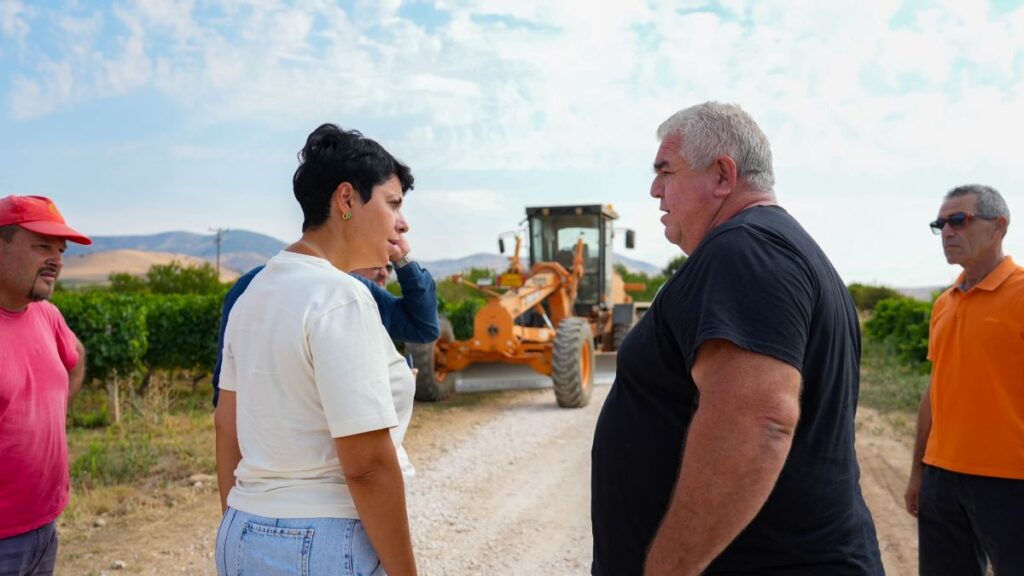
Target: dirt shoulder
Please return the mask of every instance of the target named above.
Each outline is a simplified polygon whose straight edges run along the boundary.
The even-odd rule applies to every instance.
[[[856,439],[858,458],[861,468],[861,489],[875,521],[881,553],[887,576],[916,576],[918,572],[918,540],[916,519],[906,512],[903,497],[907,484],[912,456],[913,441],[911,417],[898,413],[883,414],[861,406],[858,411]]]
[[[407,449],[418,470],[409,487],[410,517],[421,575],[507,574],[570,575],[590,573],[591,547],[589,512],[590,449],[594,425],[609,387],[596,387],[590,406],[579,410],[557,409],[551,390],[529,390],[461,395],[447,404],[417,405],[407,438]],[[61,574],[213,574],[213,545],[220,513],[214,482],[198,477],[174,486],[123,494],[127,509],[115,515],[103,515],[104,527],[94,526],[93,519],[78,519],[63,526],[59,568]],[[913,519],[902,510],[902,497],[910,454],[910,440],[904,421],[861,408],[857,436],[864,495],[875,518],[887,573],[891,576],[916,575],[916,529]]]

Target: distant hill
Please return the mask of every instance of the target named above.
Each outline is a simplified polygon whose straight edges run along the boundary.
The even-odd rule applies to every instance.
[[[163,265],[175,260],[185,265],[198,266],[206,261],[198,257],[177,253],[120,249],[88,254],[73,254],[66,256],[63,269],[60,276],[61,281],[70,285],[81,284],[105,284],[112,272],[123,272],[139,276],[143,275],[154,265]],[[238,272],[222,267],[220,279],[224,282],[233,281],[239,277]]]
[[[501,271],[507,269],[509,262],[508,257],[499,254],[477,253],[465,257],[421,262],[422,266],[428,269],[435,278],[442,278],[474,268]],[[637,273],[641,272],[651,276],[659,274],[663,269],[643,261],[631,259],[615,254],[614,263],[624,265],[628,271]],[[522,266],[527,267],[525,259]]]
[[[659,274],[664,270],[665,266],[657,266],[644,261],[629,258],[620,254],[614,254],[614,263],[621,264],[629,271],[635,273],[643,273],[649,276],[655,276]]]
[[[151,235],[129,236],[92,236],[93,244],[88,246],[70,245],[68,251],[69,255],[82,254],[90,254],[123,249],[150,252],[163,252],[183,254],[200,258],[215,263],[216,257],[215,235],[211,234],[206,235],[187,232],[165,232]],[[221,265],[241,273],[264,263],[286,245],[285,242],[269,236],[243,230],[228,230],[223,233],[221,252]]]
[[[216,248],[213,234],[199,234],[188,232],[165,232],[151,235],[127,236],[92,236],[93,244],[88,246],[69,244],[67,255],[68,261],[80,256],[96,255],[117,250],[181,254],[205,260],[214,263],[216,258]],[[284,241],[265,235],[243,230],[228,230],[223,233],[221,252],[222,273],[225,268],[238,273],[244,273],[252,268],[263,264],[286,245]],[[419,262],[436,278],[443,278],[472,268],[507,269],[508,258],[499,254],[479,253],[459,258]],[[616,254],[615,263],[623,265],[632,272],[642,272],[652,276],[660,273],[662,267]],[[101,275],[103,281],[110,272],[127,270],[111,269],[104,273],[94,266],[90,273],[92,278]],[[66,267],[61,279],[67,278],[68,271]],[[120,262],[114,258],[108,262]]]
[[[932,294],[936,292],[942,292],[949,288],[949,286],[930,286],[926,287],[914,287],[894,288],[895,290],[908,297],[928,302],[932,301]]]

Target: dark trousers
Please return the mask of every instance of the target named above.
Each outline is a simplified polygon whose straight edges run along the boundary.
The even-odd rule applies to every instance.
[[[1024,575],[1024,480],[1007,479],[963,474],[925,465],[919,499],[919,563],[921,576],[984,576],[987,562],[991,563],[996,576],[1011,576]]]
[[[58,546],[58,541],[55,521],[37,529],[18,535],[0,539],[0,576],[51,576],[54,572]]]

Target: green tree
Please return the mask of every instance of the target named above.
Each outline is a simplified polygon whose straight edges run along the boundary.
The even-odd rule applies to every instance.
[[[662,272],[662,274],[666,279],[671,278],[680,267],[684,264],[687,259],[686,255],[682,254],[672,259],[667,265]]]
[[[149,291],[148,285],[145,278],[134,275],[124,272],[113,272],[108,277],[110,284],[110,291],[115,293],[132,294],[145,293]]]
[[[665,277],[661,275],[650,277],[645,273],[641,272],[630,272],[623,264],[615,264],[614,269],[626,284],[635,284],[639,283],[645,286],[644,290],[640,291],[629,291],[628,294],[632,297],[634,301],[644,302],[653,300],[658,290],[665,281]]]
[[[200,266],[186,266],[175,260],[168,264],[152,266],[146,275],[146,282],[150,292],[154,294],[217,294],[223,292],[224,288],[220,282],[215,269],[209,262],[205,262]]]

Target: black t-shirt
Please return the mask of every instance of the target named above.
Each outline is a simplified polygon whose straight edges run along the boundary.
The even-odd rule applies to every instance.
[[[751,351],[774,357],[796,367],[802,373],[801,413],[790,453],[775,486],[761,512],[708,568],[706,574],[883,575],[874,526],[861,494],[854,442],[854,420],[859,388],[860,331],[855,308],[844,284],[816,242],[780,207],[757,207],[746,210],[713,230],[657,295],[650,310],[625,338],[618,353],[616,379],[600,414],[592,451],[592,512],[594,543],[593,574],[621,576],[641,574],[645,554],[666,511],[678,475],[687,430],[698,405],[698,392],[690,373],[698,347],[708,339],[724,339]]]

